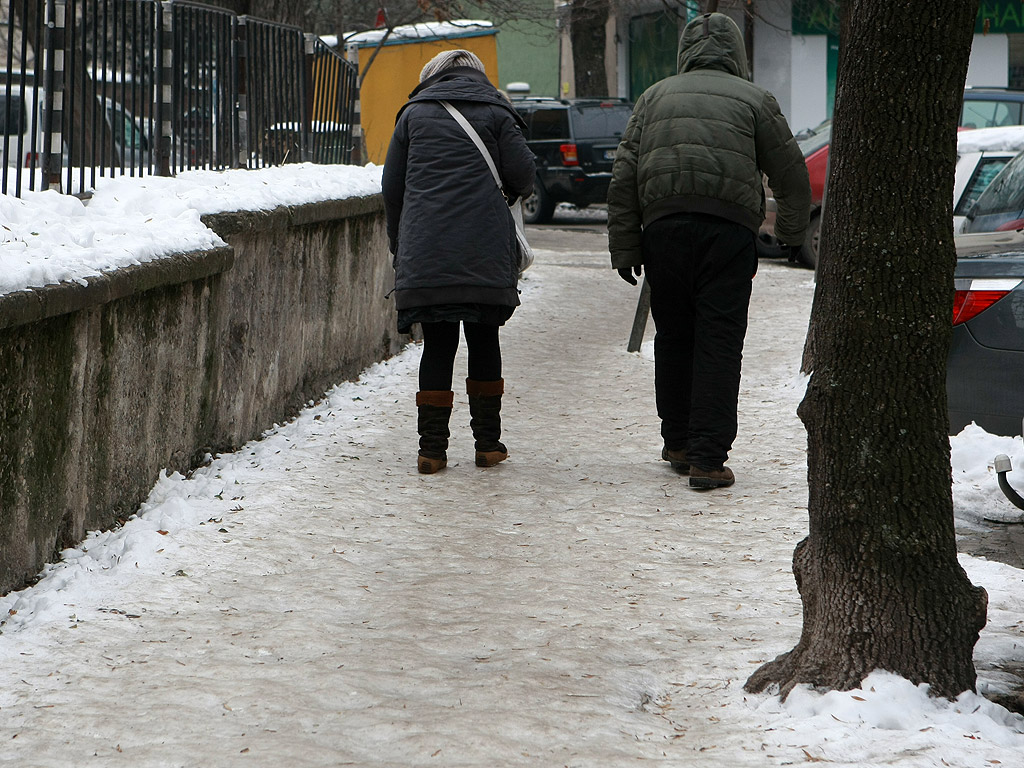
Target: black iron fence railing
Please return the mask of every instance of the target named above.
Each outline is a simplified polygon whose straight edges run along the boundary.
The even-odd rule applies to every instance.
[[[357,67],[312,35],[301,30],[185,0],[10,0],[0,5],[0,87],[0,193],[20,195],[24,191],[57,187],[72,194],[94,187],[101,177],[154,174],[170,175],[186,169],[257,168],[289,162],[351,163],[358,118]]]
[[[172,172],[182,169],[236,167],[238,156],[238,70],[235,42],[238,21],[234,14],[224,10],[189,2],[170,3],[172,43],[171,101],[169,105],[172,139],[170,146],[170,168]]]
[[[56,21],[52,52],[56,63],[48,91],[53,94],[54,117],[46,131],[51,137],[45,164],[48,180],[60,181],[68,192],[94,187],[97,177],[154,173],[161,106],[156,98],[160,89],[161,5],[137,0],[50,0],[50,6],[64,17]]]
[[[246,110],[248,162],[249,167],[260,167],[304,160],[307,140],[305,36],[300,28],[263,21],[250,17],[241,17],[242,32],[240,38],[244,45],[245,76],[244,81]]]
[[[310,80],[313,84],[308,97],[312,101],[307,113],[311,115],[311,142],[308,159],[315,163],[339,163],[350,162],[356,118],[358,75],[355,67],[319,39],[315,39],[312,44]]]
[[[10,0],[5,7],[7,15],[3,23],[7,46],[3,57],[4,81],[0,90],[0,118],[3,122],[2,153],[3,166],[0,172],[0,191],[6,194],[9,189],[39,189],[41,181],[39,153],[43,147],[42,125],[43,90],[40,78],[44,71],[36,72],[36,52],[44,49],[43,39],[45,27],[34,20],[43,18],[43,0]]]

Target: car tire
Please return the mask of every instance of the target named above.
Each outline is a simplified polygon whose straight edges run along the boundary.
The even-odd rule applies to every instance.
[[[539,180],[536,180],[533,194],[523,200],[523,208],[524,222],[530,224],[542,224],[550,222],[553,216],[555,205]]]
[[[806,267],[813,269],[817,267],[820,244],[820,237],[821,217],[820,212],[815,212],[811,217],[805,236],[805,241],[800,251],[799,258],[800,262]]]

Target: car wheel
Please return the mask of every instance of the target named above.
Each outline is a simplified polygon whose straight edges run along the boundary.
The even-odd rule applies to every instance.
[[[819,255],[820,240],[821,217],[820,212],[812,215],[805,236],[805,240],[800,252],[799,258],[801,263],[805,266],[812,269],[816,269]]]
[[[555,205],[538,179],[535,183],[534,192],[523,201],[524,222],[531,224],[541,224],[550,222],[554,213]]]

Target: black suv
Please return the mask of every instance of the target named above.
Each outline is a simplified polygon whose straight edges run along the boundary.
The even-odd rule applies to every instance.
[[[592,203],[605,203],[615,151],[632,111],[632,102],[619,98],[558,100],[546,97],[513,98],[514,106],[527,123],[527,142],[536,157],[537,175],[534,194],[524,202],[524,218],[527,223],[544,223],[550,221],[557,203],[567,202],[582,208]]]

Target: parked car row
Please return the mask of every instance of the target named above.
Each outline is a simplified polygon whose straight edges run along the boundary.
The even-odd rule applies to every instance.
[[[959,232],[968,211],[1003,166],[1024,148],[1020,138],[1024,121],[1024,91],[993,87],[969,87],[965,89],[959,124],[958,145],[958,160],[954,193],[954,231]],[[810,268],[816,267],[820,240],[821,211],[825,194],[832,121],[827,120],[817,126],[795,135],[807,164],[812,190],[812,205],[808,230],[800,255],[800,262]],[[770,189],[766,188],[766,218],[759,232],[758,245],[759,255],[763,257],[778,257],[787,252],[779,246],[774,236],[776,205]]]
[[[947,362],[946,381],[950,433],[956,433],[972,421],[994,434],[1021,435],[1024,412],[1024,124],[1024,92],[998,88],[970,88],[965,91],[961,115],[953,198],[953,230],[956,234],[957,265],[955,270],[952,342]],[[807,163],[812,189],[811,222],[800,259],[808,267],[816,266],[831,128],[828,121],[796,136]],[[759,255],[778,256],[783,253],[773,235],[775,203],[766,187],[767,216],[758,240]]]
[[[0,165],[27,168],[37,167],[45,144],[42,132],[42,115],[43,89],[34,87],[34,72],[11,72],[12,89],[0,89]],[[127,166],[141,167],[149,163],[151,143],[141,121],[123,105],[110,98],[97,97],[97,106],[104,105],[96,111],[106,121],[105,129],[112,141],[112,148],[118,163]],[[65,141],[64,151],[64,166],[69,162],[69,149]],[[7,80],[7,72],[0,72],[0,79]]]

